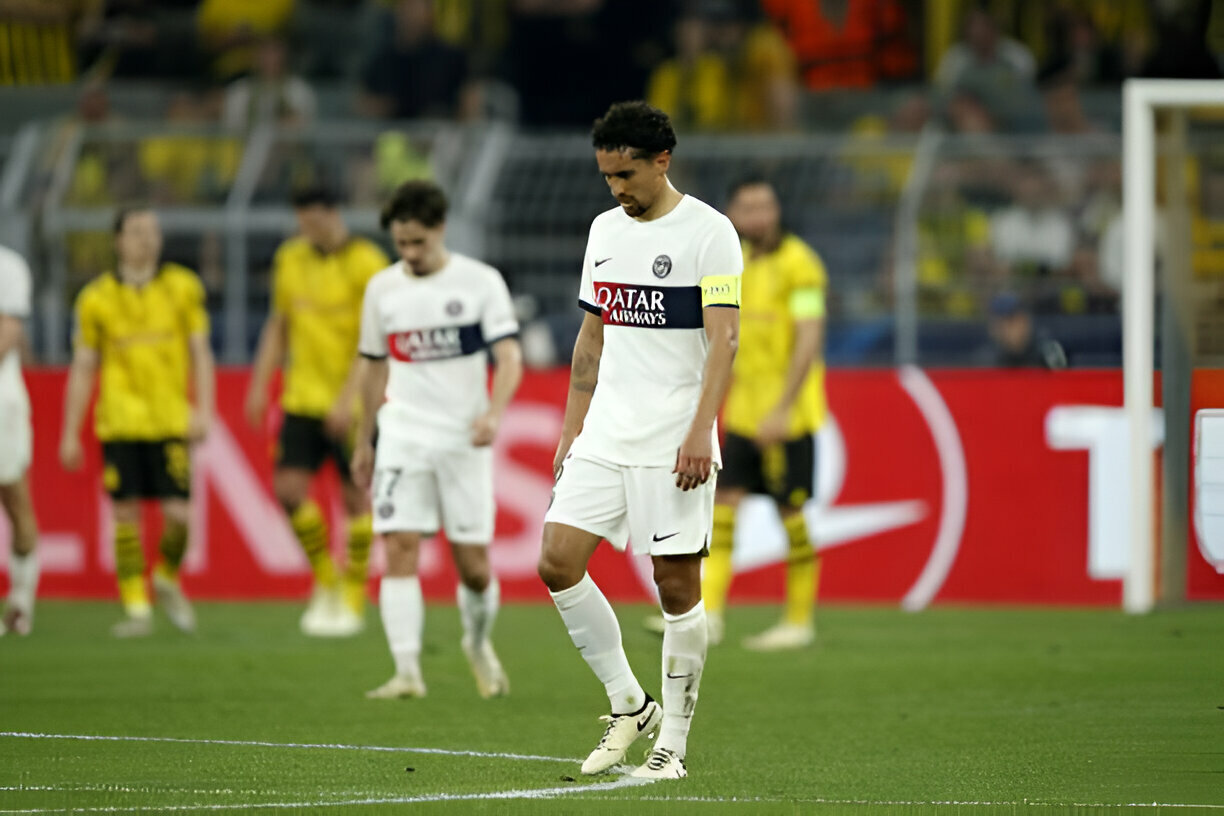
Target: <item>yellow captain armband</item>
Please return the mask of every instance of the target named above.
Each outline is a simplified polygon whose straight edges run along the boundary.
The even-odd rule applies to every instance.
[[[818,288],[804,288],[795,290],[791,295],[789,301],[789,310],[792,317],[798,319],[817,319],[825,317],[825,299],[823,290]]]
[[[741,279],[739,275],[710,275],[702,278],[700,283],[702,307],[719,306],[739,307],[741,292]]]

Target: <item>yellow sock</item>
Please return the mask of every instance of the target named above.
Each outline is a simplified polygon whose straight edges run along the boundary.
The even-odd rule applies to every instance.
[[[159,544],[160,559],[154,570],[159,574],[170,579],[177,580],[180,567],[185,554],[188,542],[188,531],[186,526],[176,523],[166,522]]]
[[[716,504],[714,508],[709,554],[705,562],[702,583],[702,597],[707,612],[722,613],[725,608],[727,596],[733,576],[732,561],[736,510],[732,505]]]
[[[784,525],[788,539],[788,551],[786,571],[786,590],[785,621],[792,624],[807,625],[812,623],[819,573],[819,558],[809,537],[805,518],[801,512],[797,512],[784,519]]]
[[[336,587],[339,582],[337,571],[329,550],[328,532],[326,524],[318,507],[313,501],[307,500],[300,505],[290,518],[291,526],[309,561],[317,583],[327,587]]]
[[[116,522],[114,532],[114,540],[116,572],[120,597],[123,607],[129,616],[146,616],[152,611],[144,575],[145,562],[140,535],[139,524],[127,522]]]
[[[370,548],[373,536],[371,515],[366,514],[350,519],[348,526],[347,556],[344,575],[344,601],[349,608],[359,615],[363,614],[366,595],[366,585]]]

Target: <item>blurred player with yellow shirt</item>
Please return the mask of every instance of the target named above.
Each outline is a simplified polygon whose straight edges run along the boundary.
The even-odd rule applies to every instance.
[[[151,604],[144,576],[145,561],[140,531],[142,500],[160,501],[164,527],[159,545],[160,557],[151,577],[158,602],[176,628],[189,632],[195,629],[195,615],[180,586],[178,574],[188,543],[188,516],[191,479],[190,446],[206,437],[214,416],[214,368],[203,287],[194,272],[172,263],[161,263],[162,235],[157,215],[148,207],[133,207],[119,211],[114,224],[117,266],[84,286],[76,301],[74,351],[67,384],[59,457],[66,470],[78,470],[84,461],[80,433],[97,375],[100,387],[94,413],[96,436],[102,444],[105,487],[113,502],[116,574],[125,618],[111,627],[114,637],[142,637],[152,632]]]
[[[285,369],[281,399],[284,418],[277,447],[273,488],[311,565],[315,580],[314,593],[300,623],[303,633],[314,636],[350,636],[363,629],[365,588],[372,531],[368,496],[353,484],[348,465],[358,411],[356,387],[350,376],[356,352],[363,296],[368,279],[389,265],[389,259],[375,243],[350,233],[340,214],[336,194],[322,187],[297,192],[292,200],[300,234],[282,243],[274,258],[271,310],[261,335],[246,400],[246,417],[253,428],[263,429],[271,377],[278,368]],[[328,530],[320,509],[308,496],[312,478],[327,459],[332,460],[341,478],[348,529],[347,560],[342,578],[330,554]]]
[[[822,352],[827,276],[821,259],[804,241],[782,229],[780,204],[770,183],[754,177],[732,187],[727,214],[741,236],[744,254],[738,351],[733,368],[733,380],[724,408],[723,470],[719,473],[709,556],[704,571],[702,592],[710,622],[711,643],[722,639],[725,603],[732,578],[732,554],[737,507],[748,492],[772,496],[787,534],[786,599],[783,621],[762,633],[744,640],[745,648],[764,651],[807,647],[815,639],[814,609],[820,564],[803,513],[804,504],[814,496],[815,436],[826,416]]]

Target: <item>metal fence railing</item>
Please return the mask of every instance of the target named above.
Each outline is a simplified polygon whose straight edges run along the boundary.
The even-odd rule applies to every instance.
[[[34,123],[0,144],[0,210],[7,231],[0,240],[24,249],[36,271],[38,300],[33,336],[38,356],[51,363],[66,360],[72,299],[85,281],[111,264],[110,222],[115,206],[131,197],[150,200],[158,207],[167,236],[166,256],[198,271],[208,291],[216,348],[225,362],[246,362],[267,307],[268,269],[275,247],[295,228],[288,197],[297,185],[322,180],[342,190],[345,216],[357,232],[378,237],[377,209],[393,187],[407,177],[431,175],[453,199],[447,234],[453,247],[480,256],[502,270],[528,316],[542,317],[556,330],[561,358],[578,315],[574,303],[583,248],[591,218],[613,205],[584,134],[531,134],[503,125],[460,126],[435,122],[393,126],[327,120],[303,130],[260,128],[240,133],[209,127],[133,121],[104,128]],[[830,276],[828,355],[842,364],[965,364],[985,360],[992,306],[1000,294],[1015,295],[1081,364],[1114,364],[1120,349],[1114,247],[1119,196],[1118,141],[1112,136],[1017,138],[953,135],[887,136],[851,131],[835,134],[681,136],[671,176],[677,187],[721,208],[731,182],[747,174],[766,176],[777,185],[787,226],[821,253]]]

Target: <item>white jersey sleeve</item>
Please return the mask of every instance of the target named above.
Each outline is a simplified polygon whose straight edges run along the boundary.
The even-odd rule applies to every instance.
[[[586,249],[584,255],[579,292],[579,304],[583,309],[596,315],[601,315],[601,310],[596,303],[593,280],[592,242],[589,235]]]
[[[743,271],[743,253],[739,238],[730,221],[724,218],[723,223],[711,231],[709,238],[698,254],[699,280],[704,281],[709,278],[724,276],[740,277]],[[738,295],[734,304],[722,303],[717,305],[738,305]]]
[[[22,318],[28,317],[31,310],[31,277],[29,268],[24,259],[16,252],[0,247],[0,315],[4,315]]]
[[[378,305],[382,287],[381,282],[388,273],[387,269],[370,279],[364,294],[358,349],[360,354],[368,358],[381,359],[388,357],[387,334],[383,326]]]
[[[518,333],[519,327],[515,314],[512,300],[506,283],[498,272],[489,270],[489,291],[481,317],[481,328],[484,342],[489,345]]]

